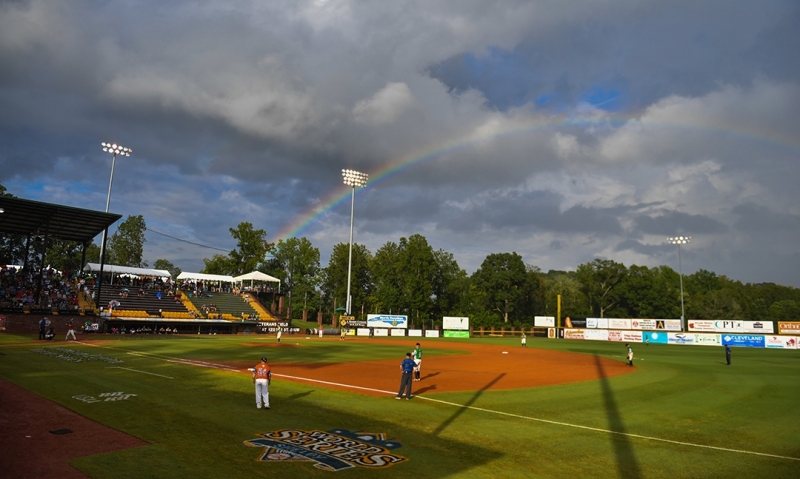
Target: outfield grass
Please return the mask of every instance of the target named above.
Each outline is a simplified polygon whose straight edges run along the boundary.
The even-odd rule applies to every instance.
[[[374,397],[275,379],[270,390],[273,408],[268,412],[255,410],[251,380],[246,374],[169,362],[165,358],[255,362],[266,353],[272,362],[333,362],[401,358],[398,347],[366,342],[306,340],[304,335],[284,335],[284,343],[301,343],[301,347],[246,347],[241,344],[265,341],[259,337],[115,338],[99,347],[47,342],[46,347],[63,347],[125,360],[117,365],[95,361],[72,363],[31,351],[44,345],[33,338],[0,334],[0,376],[90,418],[143,439],[150,446],[75,460],[72,465],[94,478],[154,477],[219,478],[254,477],[453,477],[611,477],[634,478],[723,477],[797,477],[800,470],[800,351],[734,349],[733,366],[726,367],[722,348],[654,345],[635,347],[637,370],[632,374],[570,384],[515,390],[428,394],[411,401],[395,401],[392,396]],[[260,433],[282,429],[327,430],[340,429],[384,433],[404,444],[394,452],[409,461],[383,470],[354,469],[334,473],[316,469],[309,463],[257,462],[261,450],[242,444]],[[529,346],[624,360],[625,349],[620,344],[528,338]],[[437,342],[472,342],[519,347],[517,339],[425,340],[426,358],[460,352],[436,347]],[[86,404],[71,398],[80,394],[94,395],[111,391],[124,391],[138,395],[126,401]],[[114,368],[119,366],[160,375],[155,376]],[[746,452],[765,453],[784,457],[760,456]]]

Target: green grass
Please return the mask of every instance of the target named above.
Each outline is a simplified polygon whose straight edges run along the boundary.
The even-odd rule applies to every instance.
[[[733,366],[725,366],[723,348],[651,345],[635,345],[637,372],[595,381],[517,390],[427,394],[432,399],[473,407],[465,408],[420,398],[408,402],[325,389],[318,386],[275,380],[270,390],[273,409],[268,412],[255,410],[252,384],[248,375],[163,361],[157,357],[169,357],[255,363],[263,349],[242,344],[256,342],[256,337],[115,338],[103,349],[60,342],[47,344],[123,359],[122,366],[176,378],[170,379],[108,368],[110,364],[95,361],[71,363],[30,351],[43,345],[32,337],[0,335],[0,376],[90,418],[150,442],[146,447],[77,459],[72,464],[93,478],[156,477],[332,477],[514,477],[731,478],[799,476],[800,461],[695,446],[700,445],[800,458],[800,351],[734,349]],[[260,450],[242,444],[261,433],[285,428],[382,432],[404,444],[394,452],[410,460],[384,470],[353,469],[332,473],[314,468],[310,463],[259,463]],[[300,335],[283,337],[285,342],[302,344],[291,348],[263,347],[271,361],[333,362],[402,357],[397,347],[363,342],[307,341]],[[529,338],[529,346],[624,360],[622,344]],[[96,395],[111,390],[138,394],[127,401],[86,404],[71,398],[79,394]],[[437,342],[502,344],[518,348],[517,339],[441,340]],[[460,352],[436,347],[437,340],[425,338],[426,358]],[[684,445],[631,436],[644,436],[694,444]],[[134,351],[154,356],[132,355]]]

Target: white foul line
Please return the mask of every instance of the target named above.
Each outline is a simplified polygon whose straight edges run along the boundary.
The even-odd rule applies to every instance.
[[[555,425],[576,428],[598,432],[621,435],[641,439],[669,443],[679,445],[752,455],[797,461],[800,461],[800,458],[743,450],[678,441],[654,437],[622,432],[555,421],[499,411],[473,406],[464,405],[447,401],[416,395],[415,398],[478,411],[534,421]],[[325,381],[285,375],[273,374],[273,376],[280,376],[293,379],[350,388],[389,394],[393,395],[396,393],[388,391]]]
[[[170,379],[174,379],[175,378],[171,377],[154,373],[138,370],[129,368],[121,367],[108,367],[105,369],[121,369],[140,373],[152,375],[166,378]]]

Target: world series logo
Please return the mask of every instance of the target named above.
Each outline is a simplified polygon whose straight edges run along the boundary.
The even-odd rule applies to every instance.
[[[245,445],[252,447],[263,447],[264,451],[258,461],[314,462],[314,467],[328,471],[337,471],[356,467],[385,468],[409,460],[405,457],[394,454],[390,450],[402,447],[398,441],[386,441],[384,433],[351,432],[347,430],[339,429],[328,431],[311,430],[309,431],[285,429],[261,434],[261,438],[244,441]]]

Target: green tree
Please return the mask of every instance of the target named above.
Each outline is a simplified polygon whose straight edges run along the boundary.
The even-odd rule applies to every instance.
[[[577,269],[577,278],[581,283],[593,312],[601,317],[605,317],[605,313],[619,303],[620,297],[615,289],[623,280],[628,272],[623,264],[608,260],[597,259],[591,262],[579,265]]]
[[[526,267],[521,256],[515,253],[505,253],[491,254],[486,257],[481,266],[472,276],[472,281],[479,294],[483,305],[487,310],[499,314],[505,324],[512,318],[521,320],[525,307],[524,302],[526,298],[526,288],[528,280]]]
[[[558,313],[558,295],[561,295],[561,311],[562,317],[586,317],[592,314],[589,306],[587,297],[582,290],[582,284],[578,281],[576,272],[571,272],[551,270],[546,275],[546,303],[545,314],[549,316],[556,316]]]
[[[791,300],[781,300],[775,302],[769,307],[768,312],[770,319],[774,321],[795,321],[800,319],[800,304]]]
[[[410,313],[412,324],[418,324],[418,320],[428,318],[433,306],[432,298],[434,294],[432,281],[435,275],[435,263],[433,250],[423,235],[415,234],[407,238],[400,238],[399,244],[400,252],[399,261],[397,270],[400,276],[400,283],[402,295],[402,301]]]
[[[143,246],[146,241],[145,234],[146,228],[146,224],[142,215],[130,216],[123,222],[119,225],[117,229],[108,241],[107,248],[107,264],[113,264],[122,266],[137,267],[147,267],[147,262],[143,260]]]
[[[400,246],[393,242],[388,242],[377,250],[371,265],[371,269],[375,287],[374,295],[376,299],[378,309],[384,313],[398,313],[404,308],[403,293],[404,286],[400,272],[401,252]]]
[[[234,274],[234,265],[229,256],[220,254],[216,254],[209,258],[203,258],[204,268],[199,272],[207,274],[228,275]]]
[[[169,271],[173,279],[177,279],[178,275],[180,275],[182,271],[181,269],[175,266],[169,261],[165,259],[157,259],[154,263],[152,268],[157,269]]]
[[[321,281],[320,258],[320,252],[306,237],[301,238],[290,238],[286,240],[280,240],[274,249],[274,261],[269,262],[273,267],[271,274],[282,281],[286,286],[286,290],[289,294],[289,315],[293,316],[293,311],[300,310],[310,297],[312,304],[316,304],[317,287]]]
[[[468,299],[470,288],[469,278],[466,272],[460,267],[452,254],[441,249],[433,252],[434,264],[434,274],[431,282],[433,290],[433,305],[432,314],[437,318],[444,316],[459,316],[467,314],[469,307]]]
[[[646,318],[680,318],[680,301],[679,278],[677,272],[666,266],[650,268],[643,266],[633,265],[628,269],[628,273],[618,287],[618,295],[620,299],[618,307],[611,310],[611,315],[615,317]]]
[[[339,243],[334,246],[327,266],[322,273],[322,281],[321,288],[325,298],[325,302],[331,309],[346,306],[347,276],[349,249],[349,244]],[[372,253],[362,244],[353,244],[352,258],[351,279],[352,313],[356,313],[362,306],[368,312],[375,300],[371,298],[374,290],[371,267],[373,260]]]
[[[267,241],[267,234],[265,230],[261,229],[254,229],[250,222],[242,222],[235,228],[229,228],[232,237],[237,240],[237,249],[232,250],[229,255],[232,265],[232,275],[238,275],[245,274],[257,270],[257,268],[265,259],[266,254],[273,249],[274,244]]]

